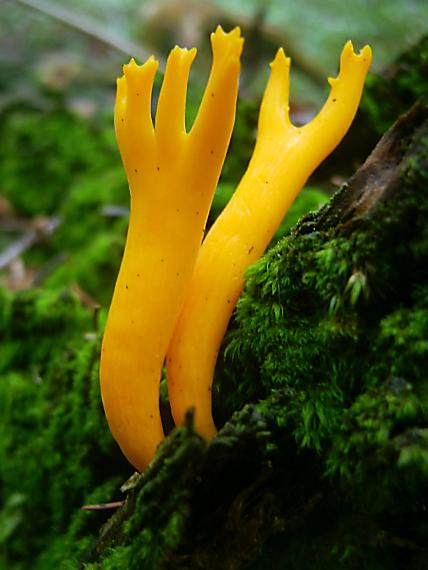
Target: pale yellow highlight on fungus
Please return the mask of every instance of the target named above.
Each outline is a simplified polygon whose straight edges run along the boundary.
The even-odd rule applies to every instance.
[[[124,68],[124,76],[118,79],[115,112],[115,129],[130,188],[131,202],[129,226],[124,254],[116,284],[102,344],[100,379],[103,404],[111,431],[126,457],[140,472],[149,464],[164,436],[159,409],[159,382],[167,347],[184,301],[202,238],[209,209],[222,167],[233,128],[243,41],[238,28],[226,34],[220,27],[211,36],[213,56],[212,68],[196,120],[188,134],[185,129],[185,109],[188,74],[197,50],[174,48],[169,56],[159,98],[154,127],[151,118],[152,87],[158,64],[152,57],[140,67],[133,59]]]
[[[358,55],[354,53],[352,42],[348,42],[343,49],[340,60],[340,71],[337,78],[329,79],[331,89],[325,105],[314,119],[303,127],[294,127],[289,118],[289,60],[280,49],[271,65],[271,73],[261,106],[256,146],[248,168],[231,200],[208,233],[201,247],[184,307],[172,338],[167,358],[169,397],[175,422],[178,426],[183,423],[186,412],[192,406],[195,410],[195,426],[200,435],[210,438],[216,434],[211,408],[211,390],[215,365],[219,349],[232,313],[243,287],[245,269],[261,256],[291,204],[311,173],[336,147],[350,127],[358,107],[366,75],[371,62],[371,50],[369,46],[364,47]]]

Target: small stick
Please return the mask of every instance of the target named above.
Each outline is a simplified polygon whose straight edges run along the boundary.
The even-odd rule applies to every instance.
[[[84,505],[80,507],[80,510],[89,511],[98,511],[116,509],[121,507],[124,503],[124,501],[116,501],[112,502],[104,503],[100,504]]]

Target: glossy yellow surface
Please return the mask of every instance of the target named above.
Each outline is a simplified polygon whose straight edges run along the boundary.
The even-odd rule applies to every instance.
[[[211,410],[211,390],[217,354],[229,320],[243,287],[243,278],[246,268],[261,256],[291,204],[311,173],[339,143],[350,126],[358,107],[366,74],[371,62],[371,49],[367,46],[362,49],[359,55],[355,54],[350,41],[341,52],[339,77],[329,80],[331,88],[325,105],[314,119],[303,127],[297,127],[290,123],[288,98],[290,61],[280,49],[271,65],[271,73],[261,106],[256,146],[249,166],[231,200],[208,233],[201,247],[184,307],[173,335],[167,357],[169,396],[176,425],[182,424],[187,408],[195,407],[195,424],[198,432],[208,438],[216,433]]]
[[[213,56],[211,72],[195,123],[188,134],[185,128],[185,105],[188,74],[197,50],[174,48],[169,56],[157,106],[155,127],[151,117],[152,87],[158,64],[152,57],[142,67],[132,61],[124,67],[124,76],[118,79],[115,112],[115,129],[130,188],[131,200],[130,218],[125,250],[114,292],[102,345],[100,377],[103,404],[111,431],[126,457],[140,472],[148,465],[164,435],[159,410],[159,382],[167,347],[184,301],[202,238],[209,209],[225,157],[234,123],[240,65],[239,61],[243,42],[238,28],[227,34],[219,27],[211,37]]]

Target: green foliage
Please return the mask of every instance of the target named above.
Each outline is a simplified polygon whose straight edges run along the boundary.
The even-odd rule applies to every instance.
[[[2,152],[0,156],[0,178],[2,182],[1,191],[11,202],[18,211],[28,215],[43,214],[51,214],[57,211],[67,196],[70,186],[75,182],[94,173],[99,173],[113,161],[118,161],[111,130],[101,129],[88,122],[62,110],[42,111],[18,106],[4,111],[0,117],[0,135],[2,142]]]

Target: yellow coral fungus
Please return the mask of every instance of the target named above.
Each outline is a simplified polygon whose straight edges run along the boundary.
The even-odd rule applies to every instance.
[[[290,61],[280,48],[271,66],[271,75],[262,101],[256,146],[248,168],[232,198],[207,235],[200,250],[185,304],[169,347],[167,360],[169,396],[175,422],[179,425],[183,422],[186,410],[193,406],[196,410],[195,423],[197,431],[203,436],[212,437],[216,431],[211,412],[211,389],[217,354],[229,320],[243,286],[244,273],[247,267],[260,257],[297,194],[311,173],[338,144],[350,126],[358,107],[366,74],[371,62],[371,49],[364,46],[359,55],[355,54],[350,41],[341,52],[339,77],[329,80],[331,90],[324,107],[312,121],[303,127],[296,127],[290,122],[288,97]]]
[[[242,44],[239,28],[227,34],[219,27],[211,37],[213,56],[211,72],[195,123],[188,134],[185,129],[185,105],[188,74],[197,50],[173,49],[168,59],[157,108],[154,128],[151,117],[152,87],[158,64],[152,57],[140,67],[133,60],[124,67],[124,76],[118,80],[115,113],[115,127],[120,150],[129,183],[131,198],[130,218],[125,250],[110,309],[102,345],[100,377],[103,404],[111,431],[128,460],[140,471],[147,466],[164,436],[159,409],[159,383],[166,350],[187,291],[202,238],[207,216],[226,153],[234,122]]]

